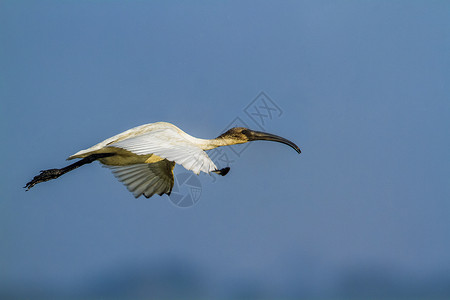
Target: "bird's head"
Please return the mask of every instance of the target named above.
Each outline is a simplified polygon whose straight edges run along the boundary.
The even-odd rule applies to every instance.
[[[291,147],[299,153],[301,153],[300,148],[294,143],[282,137],[273,134],[257,131],[251,130],[247,128],[241,127],[235,127],[230,129],[218,137],[216,139],[222,139],[226,141],[230,145],[235,144],[239,144],[258,140],[262,140],[278,142],[285,144]]]

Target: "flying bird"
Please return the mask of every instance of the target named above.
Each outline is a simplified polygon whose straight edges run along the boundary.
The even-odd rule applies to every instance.
[[[170,195],[174,184],[173,170],[176,163],[198,175],[201,172],[208,173],[212,172],[223,176],[227,174],[230,168],[218,169],[205,151],[219,147],[244,143],[259,140],[265,140],[283,143],[291,147],[301,154],[301,151],[297,145],[290,141],[277,135],[256,131],[241,127],[234,127],[214,139],[204,139],[196,138],[186,133],[174,125],[166,122],[157,122],[139,126],[126,131],[105,140],[87,149],[79,151],[68,158],[68,160],[76,159],[80,160],[63,168],[45,170],[28,182],[24,188],[28,190],[38,183],[55,179],[68,172],[97,160],[106,167],[110,168],[117,179],[123,183],[136,198],[142,195],[149,198],[155,194],[161,195],[165,194]]]

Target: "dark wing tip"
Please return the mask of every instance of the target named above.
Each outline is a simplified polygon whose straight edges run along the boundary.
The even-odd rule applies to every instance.
[[[224,176],[230,171],[230,167],[225,167],[225,168],[218,170],[211,171],[222,176]]]

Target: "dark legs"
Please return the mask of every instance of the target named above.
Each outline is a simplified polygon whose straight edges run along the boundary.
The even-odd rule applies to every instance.
[[[54,169],[44,170],[38,175],[34,177],[31,181],[26,184],[25,188],[28,190],[37,184],[43,182],[58,178],[62,175],[75,169],[83,165],[91,163],[96,160],[100,158],[108,157],[116,154],[113,153],[100,153],[98,154],[93,154],[78,161],[72,164],[60,169]]]

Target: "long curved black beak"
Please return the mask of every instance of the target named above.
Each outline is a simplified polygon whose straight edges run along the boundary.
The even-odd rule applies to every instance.
[[[291,147],[300,154],[301,152],[300,148],[294,143],[282,137],[276,135],[263,132],[255,131],[251,131],[251,133],[249,136],[249,141],[262,140],[264,140],[278,142],[285,144]]]

